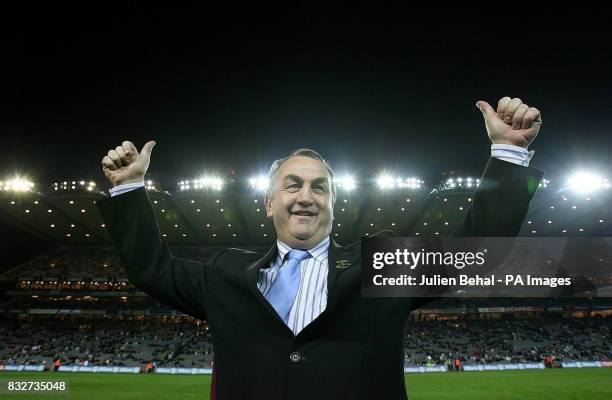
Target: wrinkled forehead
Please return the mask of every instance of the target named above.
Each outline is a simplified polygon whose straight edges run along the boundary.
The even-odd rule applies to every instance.
[[[324,180],[328,183],[331,183],[331,178],[327,169],[320,161],[309,157],[299,156],[295,156],[284,162],[279,169],[276,176],[276,182],[281,182],[288,177],[297,177],[304,181]]]

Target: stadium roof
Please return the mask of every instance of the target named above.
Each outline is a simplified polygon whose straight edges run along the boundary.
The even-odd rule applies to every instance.
[[[402,235],[445,235],[459,223],[471,205],[472,197],[479,180],[473,177],[453,177],[432,185],[424,182],[418,187],[408,185],[392,188],[383,188],[373,179],[368,183],[357,184],[357,190],[339,190],[335,210],[332,237],[340,243],[351,243],[364,236],[383,230],[391,230]],[[268,245],[275,239],[275,231],[271,220],[266,217],[262,194],[249,185],[246,180],[234,180],[218,188],[187,186],[183,179],[172,192],[163,190],[155,182],[147,180],[147,190],[163,236],[171,245],[211,245],[215,246]],[[99,191],[100,185],[90,180],[63,180],[47,185],[46,189],[28,185],[22,190],[0,189],[0,214],[6,222],[25,230],[36,233],[56,243],[64,245],[107,245],[112,243],[95,203],[109,195],[105,192]],[[609,209],[611,193],[608,187],[593,193],[566,190],[563,184],[544,180],[540,186],[523,227],[523,235],[604,235],[610,232],[612,216]]]

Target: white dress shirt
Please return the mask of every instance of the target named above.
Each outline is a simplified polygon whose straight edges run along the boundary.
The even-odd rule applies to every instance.
[[[296,335],[321,313],[325,310],[327,303],[328,250],[331,240],[327,237],[311,249],[306,249],[312,256],[301,261],[299,266],[301,275],[300,284],[296,298],[290,312],[287,325]],[[257,284],[258,288],[264,297],[270,289],[282,265],[286,254],[293,249],[277,239],[278,253],[276,259],[272,261],[268,268],[261,269]]]

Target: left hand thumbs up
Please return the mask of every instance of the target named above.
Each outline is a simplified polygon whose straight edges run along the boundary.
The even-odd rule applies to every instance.
[[[497,111],[492,108],[486,101],[478,101],[476,104],[477,108],[482,112],[488,134],[492,142],[496,144],[508,144],[527,148],[537,135],[542,124],[541,112],[536,108],[527,106],[518,98],[503,97],[498,103]]]

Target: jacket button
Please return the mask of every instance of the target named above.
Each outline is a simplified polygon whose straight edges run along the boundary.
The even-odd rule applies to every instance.
[[[292,352],[289,357],[291,362],[295,363],[299,363],[302,359],[302,357],[300,353],[296,352]]]

